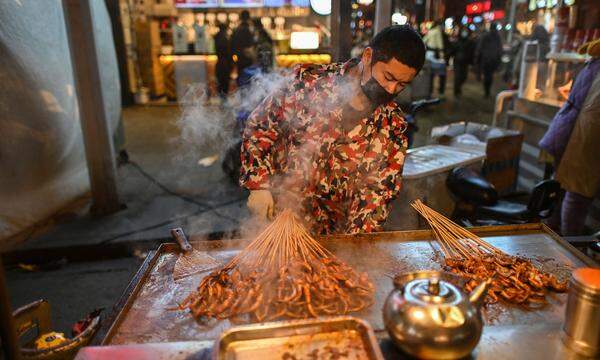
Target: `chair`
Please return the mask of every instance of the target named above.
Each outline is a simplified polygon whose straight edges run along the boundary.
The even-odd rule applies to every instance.
[[[503,200],[499,200],[493,205],[484,205],[476,207],[476,212],[484,216],[512,223],[519,223],[536,222],[541,219],[548,218],[551,214],[555,204],[559,197],[561,192],[560,184],[554,180],[543,180],[534,187],[527,204],[520,203]]]
[[[465,168],[456,168],[451,171],[446,183],[452,194],[457,197],[459,202],[457,208],[462,211],[467,210],[471,217],[475,217],[479,220],[487,219],[506,223],[519,223],[536,222],[551,215],[554,205],[559,198],[561,193],[560,184],[554,180],[543,180],[536,185],[530,195],[526,204],[499,198],[494,186],[487,181],[483,177],[472,170]]]

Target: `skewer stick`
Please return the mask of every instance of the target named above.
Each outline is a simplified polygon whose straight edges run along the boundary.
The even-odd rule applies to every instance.
[[[426,219],[432,228],[437,237],[439,242],[442,244],[446,244],[453,254],[452,257],[469,257],[467,252],[456,242],[453,239],[451,234],[443,227],[439,224],[434,214],[428,211],[428,209],[421,201],[413,203],[413,207]],[[458,254],[458,256],[454,255],[454,254]]]
[[[416,200],[411,206],[424,217],[430,225],[440,244],[443,250],[446,245],[452,251],[443,251],[445,255],[458,253],[462,257],[470,258],[483,255],[489,252],[497,254],[504,254],[503,252],[484,241],[479,237],[450,220],[434,210],[428,207],[420,200]]]
[[[373,295],[372,284],[368,285],[369,291],[365,294],[365,288],[352,287],[338,280],[336,272],[355,283],[364,283],[364,278],[342,263],[325,263],[323,259],[334,255],[310,235],[301,222],[290,210],[285,210],[222,269],[215,273],[210,274],[202,280],[196,291],[179,306],[188,309],[198,318],[206,317],[229,318],[234,322],[246,317],[260,321],[277,319],[282,316],[296,317],[330,315],[334,312],[344,314],[350,311],[357,311],[371,304]],[[305,261],[310,267],[301,267],[293,266],[295,262]],[[327,298],[323,297],[322,292],[328,292]]]

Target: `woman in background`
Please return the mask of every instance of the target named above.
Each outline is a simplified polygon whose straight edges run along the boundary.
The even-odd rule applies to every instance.
[[[547,225],[557,230],[564,236],[573,236],[582,235],[588,211],[593,199],[600,192],[600,126],[600,39],[582,46],[580,53],[588,53],[592,58],[577,76],[568,99],[553,119],[548,130],[540,142],[540,147],[552,156],[557,167],[555,178],[566,192],[560,210],[555,212]]]

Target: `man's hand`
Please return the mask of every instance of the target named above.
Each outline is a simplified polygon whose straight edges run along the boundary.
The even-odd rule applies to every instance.
[[[273,197],[269,190],[254,190],[251,191],[247,201],[247,205],[252,215],[253,215],[262,219],[272,219],[274,215],[274,202]]]

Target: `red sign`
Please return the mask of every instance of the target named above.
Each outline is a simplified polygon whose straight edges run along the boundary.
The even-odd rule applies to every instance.
[[[491,1],[485,1],[481,2],[476,2],[466,5],[466,14],[470,15],[474,14],[478,14],[489,11],[491,7]]]
[[[503,19],[505,16],[505,11],[503,10],[495,10],[491,13],[493,14],[493,18],[494,20]]]
[[[484,13],[483,16],[485,20],[491,21],[503,19],[505,16],[505,11],[503,10],[493,10],[495,11]]]

